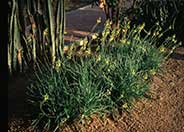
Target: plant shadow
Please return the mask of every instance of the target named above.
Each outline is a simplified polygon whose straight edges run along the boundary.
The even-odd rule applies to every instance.
[[[20,119],[18,118],[25,119],[31,119],[31,115],[30,114],[32,110],[33,112],[33,108],[29,105],[27,100],[26,89],[28,85],[28,77],[26,75],[20,74],[16,76],[9,80],[8,85],[8,120],[15,119],[13,118]]]
[[[184,54],[174,52],[171,56],[172,59],[180,60],[184,60]]]

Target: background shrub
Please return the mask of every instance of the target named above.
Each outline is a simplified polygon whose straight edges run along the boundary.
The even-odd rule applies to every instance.
[[[102,3],[103,7],[102,7],[106,15],[106,19],[110,19],[112,22],[112,28],[120,27],[124,22],[127,17],[130,21],[131,19],[131,24],[132,26],[136,24],[137,25],[144,23],[146,24],[146,25],[145,29],[150,30],[154,24],[158,23],[161,27],[163,31],[164,31],[170,27],[170,29],[166,32],[164,34],[160,40],[161,41],[165,40],[166,37],[171,36],[176,33],[176,37],[178,41],[182,41],[184,44],[184,40],[182,36],[184,32],[184,26],[183,22],[184,18],[184,1],[182,0],[172,0],[174,1],[168,0],[100,0],[101,4]]]
[[[157,23],[160,25],[163,30],[163,31],[171,27],[169,31],[165,32],[165,33],[162,39],[162,40],[166,39],[164,37],[171,36],[175,33],[178,41],[182,41],[182,43],[184,43],[184,39],[183,39],[182,35],[184,32],[184,23],[183,25],[184,17],[184,1],[182,0],[172,0],[174,1],[168,0],[145,0],[137,1],[135,0],[135,5],[124,12],[123,15],[124,16],[122,22],[124,21],[124,17],[128,17],[127,16],[132,20],[132,25],[137,24],[139,25],[140,24],[144,22],[146,25],[145,29],[146,28],[148,31],[154,25]]]

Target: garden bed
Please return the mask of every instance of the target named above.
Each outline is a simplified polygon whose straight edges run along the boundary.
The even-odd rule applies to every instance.
[[[135,103],[135,107],[131,111],[127,112],[123,112],[122,115],[114,119],[106,118],[102,120],[98,117],[94,115],[92,117],[91,124],[87,125],[83,125],[77,122],[69,125],[65,126],[64,131],[80,131],[84,132],[95,131],[99,132],[102,131],[124,131],[128,132],[133,131],[180,131],[184,130],[183,125],[184,127],[184,116],[182,111],[184,110],[183,100],[184,100],[184,69],[183,64],[184,66],[184,48],[181,47],[176,50],[171,57],[162,67],[163,73],[161,74],[157,74],[153,79],[151,85],[151,90],[153,99],[142,99]],[[9,85],[9,89],[14,89],[15,92],[9,96],[16,98],[10,102],[14,103],[15,107],[8,110],[14,110],[13,117],[9,119],[8,126],[8,131],[11,132],[19,132],[17,131],[26,132],[32,132],[30,128],[31,122],[31,118],[28,116],[23,118],[21,113],[25,113],[25,104],[21,103],[25,95],[24,91],[25,87],[24,85],[25,79],[21,77],[18,77],[16,83]],[[20,106],[18,109],[18,104]],[[33,131],[36,132],[36,130]]]
[[[184,107],[182,101],[184,96],[183,85],[183,80],[184,71],[183,67],[184,59],[184,49],[180,46],[167,62],[164,63],[160,72],[150,78],[149,79],[151,82],[151,89],[145,94],[141,94],[143,98],[132,102],[131,105],[127,104],[126,102],[120,103],[125,109],[121,109],[121,111],[113,110],[113,113],[109,113],[109,115],[104,118],[102,118],[94,112],[88,113],[88,111],[83,111],[84,119],[82,115],[82,120],[79,121],[80,118],[76,118],[76,120],[70,120],[65,123],[60,127],[60,131],[103,131],[152,131],[179,131],[183,130],[183,115],[182,111]],[[25,81],[29,76],[20,75],[17,79],[9,83],[8,93],[9,105],[9,118],[8,127],[10,132],[23,131],[37,131],[41,130],[37,128],[33,130],[31,128],[31,123],[33,120],[33,113],[34,113],[37,114],[36,109],[31,109],[24,100],[32,94],[25,95],[25,90],[28,85],[30,86],[30,83]],[[86,66],[87,62],[81,62],[85,64],[81,70],[82,76],[78,75],[77,69],[75,70],[80,64],[73,67],[74,68],[72,72],[76,72],[77,76],[75,74],[74,77],[79,77],[79,81],[81,78],[81,85],[74,85],[82,87],[81,91],[88,95],[85,91],[91,89],[84,89],[91,85],[87,85],[91,80],[82,75],[92,74],[85,71]],[[49,93],[44,95],[39,95],[40,93],[35,97],[39,100],[43,98],[43,100],[47,103],[53,93]],[[104,63],[102,65],[109,62],[113,64],[116,60],[112,58],[106,54],[105,57],[102,53],[102,59],[104,56]],[[128,74],[131,73],[129,77],[139,74],[137,70],[135,65],[132,65],[133,70],[127,71]],[[46,117],[53,116],[52,113],[48,112],[46,108],[42,109],[43,114],[46,109]],[[139,48],[145,52],[150,49],[141,44]],[[131,91],[133,97],[139,94],[140,91],[135,88],[136,91]],[[114,75],[115,69],[111,67],[107,71]],[[111,97],[116,102],[117,97],[113,95],[121,96],[115,92]],[[127,50],[125,45],[123,53],[125,57],[131,57],[126,54]],[[108,84],[114,79],[112,78],[107,78]],[[114,52],[112,55],[116,55],[116,52],[113,51],[114,46],[109,48]],[[159,59],[154,60],[151,56],[154,62],[149,62],[155,64]],[[96,91],[95,94],[99,94],[99,90],[94,87]],[[135,47],[130,48],[130,50],[135,50],[139,53]],[[46,79],[53,78],[48,74],[49,78],[46,77],[43,81]],[[143,79],[148,79],[148,78],[142,75]],[[106,59],[109,57],[111,59],[108,62]],[[130,92],[121,90],[118,92],[126,92]],[[79,103],[82,110],[84,107]],[[126,45],[126,42],[122,41],[122,43]],[[66,115],[67,115],[67,111],[63,111]],[[97,56],[97,60],[99,61],[99,56]],[[74,107],[73,109],[75,113],[76,112]],[[89,51],[85,53],[90,54]],[[131,84],[130,87],[134,88]],[[85,100],[82,102],[85,104]],[[94,104],[91,104],[93,108]],[[92,110],[87,108],[86,106],[87,110]],[[85,42],[83,40],[83,45]],[[127,70],[125,65],[125,70]],[[87,81],[86,83],[82,81]],[[56,97],[51,97],[53,99]],[[153,53],[155,52],[153,49]],[[107,77],[109,76],[107,73]],[[42,75],[39,77],[43,77]],[[105,89],[105,93],[107,92]],[[38,93],[34,91],[36,94]],[[31,115],[28,114],[32,113]]]

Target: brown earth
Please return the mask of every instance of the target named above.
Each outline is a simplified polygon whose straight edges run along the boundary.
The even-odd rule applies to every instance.
[[[180,46],[162,66],[162,71],[152,78],[150,93],[148,93],[151,97],[151,99],[145,98],[137,100],[134,104],[134,107],[127,112],[123,111],[121,116],[117,116],[113,119],[109,118],[100,119],[98,116],[94,115],[91,116],[91,123],[83,125],[79,122],[76,122],[72,124],[65,126],[62,131],[73,132],[138,132],[184,132],[184,67],[184,48]],[[30,128],[31,120],[29,114],[30,108],[29,110],[25,99],[26,99],[25,89],[27,84],[25,75],[19,75],[13,80],[9,81],[8,94],[8,132],[35,132],[39,130],[31,130]],[[105,16],[99,9],[95,8],[86,8],[67,13],[67,22],[66,24],[68,35],[65,37],[66,41],[75,41],[71,39],[72,34],[75,38],[75,40],[85,36],[90,33],[90,31],[95,24],[97,19],[100,15],[102,18],[102,22],[96,30],[100,30],[103,28],[103,24]]]

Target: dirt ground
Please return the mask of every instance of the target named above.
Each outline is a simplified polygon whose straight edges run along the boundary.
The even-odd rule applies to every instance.
[[[140,99],[135,102],[133,108],[127,112],[122,112],[122,115],[117,117],[113,119],[109,118],[100,119],[98,116],[94,115],[91,118],[91,123],[83,125],[79,122],[74,123],[66,126],[60,131],[73,132],[184,132],[184,67],[184,47],[179,47],[172,55],[162,66],[162,71],[152,78],[151,87],[149,95],[151,95],[151,99],[147,98]],[[23,75],[19,75],[13,80],[9,81],[8,92],[8,132],[35,132],[39,130],[30,130],[31,119],[29,114],[31,110],[28,108],[28,104],[26,102],[26,96],[25,92],[28,78]],[[91,8],[88,7],[77,10],[79,12],[71,12],[67,13],[67,21],[66,25],[68,33],[65,38],[66,41],[73,41],[71,37],[73,35],[77,39],[88,34],[93,26],[96,22],[96,20],[100,15],[102,18],[102,22],[97,29],[103,28],[103,24],[105,16],[99,9]],[[84,11],[88,9],[88,12]]]

